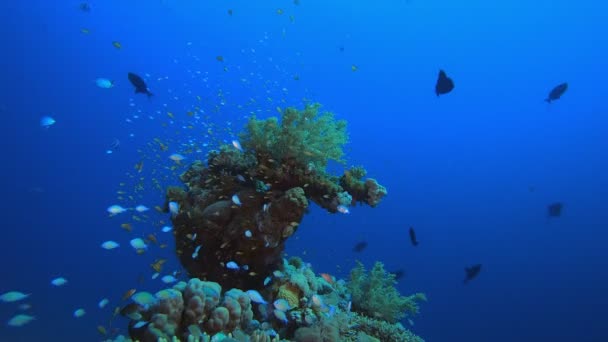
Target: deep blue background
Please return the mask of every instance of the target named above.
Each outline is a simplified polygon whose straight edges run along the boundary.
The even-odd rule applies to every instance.
[[[99,339],[95,326],[106,325],[123,292],[132,287],[154,291],[163,285],[150,279],[149,263],[158,257],[170,257],[165,273],[179,269],[170,249],[153,248],[140,257],[128,246],[128,240],[157,230],[165,216],[152,213],[129,234],[119,228],[131,215],[108,218],[105,209],[115,203],[120,181],[129,192],[134,187],[133,165],[144,157],[146,190],[137,201],[152,207],[163,202],[163,194],[150,186],[151,170],[173,165],[167,157],[191,136],[205,143],[203,122],[214,125],[214,138],[231,139],[252,110],[262,117],[276,114],[276,106],[302,105],[302,97],[317,101],[349,123],[348,164],[365,165],[370,175],[388,187],[389,195],[378,208],[354,207],[349,215],[331,215],[314,208],[286,249],[290,255],[302,255],[319,271],[345,277],[357,258],[369,265],[379,259],[391,270],[404,269],[407,273],[398,285],[403,293],[426,292],[429,299],[411,329],[429,341],[607,341],[608,273],[607,231],[608,161],[606,88],[608,47],[607,5],[600,1],[446,1],[302,1],[298,7],[290,1],[138,1],[93,1],[91,13],[78,11],[78,1],[0,2],[0,109],[3,145],[1,176],[3,227],[0,256],[3,262],[0,292],[19,290],[29,293],[36,321],[19,329],[0,324],[0,341],[31,341],[46,338],[75,341]],[[148,85],[156,95],[151,100],[135,95],[125,76],[130,71],[149,76]],[[446,70],[457,86],[452,93],[437,99],[433,89],[439,67]],[[549,105],[542,101],[553,86],[564,81],[571,86],[562,99]],[[181,128],[194,120],[184,113],[199,104],[210,117],[200,120],[194,130]],[[475,281],[463,286],[464,266],[482,262],[482,273]],[[562,218],[548,220],[545,207],[556,200],[566,204]],[[151,153],[147,144],[155,137],[171,142],[169,152]],[[6,321],[18,311],[16,304],[0,304],[0,319]],[[93,81],[100,76],[116,80],[114,89],[98,89]],[[52,115],[58,123],[46,131],[38,126],[42,115]],[[408,242],[407,227],[415,226],[421,246],[414,248]],[[118,250],[105,251],[98,246],[110,238],[122,244]],[[62,288],[52,287],[48,281],[60,274],[70,281]],[[121,139],[121,148],[111,156],[104,153],[114,138]],[[363,239],[370,244],[362,254],[353,254],[352,246]],[[72,318],[72,312],[82,306],[88,313],[81,319]],[[95,306],[103,296],[111,300],[103,311]],[[158,233],[160,240],[171,245],[171,236]],[[124,47],[117,51],[110,42],[119,40]],[[126,321],[118,319],[113,324],[124,330]],[[166,111],[175,112],[175,122],[170,123]],[[173,176],[162,185],[180,184]],[[141,118],[126,122],[135,113]]]

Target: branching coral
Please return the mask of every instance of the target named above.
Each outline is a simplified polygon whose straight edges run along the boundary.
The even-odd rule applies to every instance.
[[[353,309],[368,316],[394,323],[407,315],[414,315],[419,312],[418,301],[426,301],[425,294],[418,293],[408,297],[401,296],[394,286],[396,283],[394,275],[385,271],[382,262],[376,262],[369,274],[366,271],[362,263],[357,262],[357,266],[351,271],[350,280],[347,285],[352,295]]]
[[[295,160],[301,165],[310,165],[319,170],[324,170],[329,160],[343,162],[343,145],[347,142],[346,121],[342,120],[336,121],[332,113],[328,112],[319,113],[320,104],[307,104],[303,110],[290,107],[282,111],[281,122],[275,117],[265,120],[259,120],[254,117],[250,119],[246,127],[246,131],[241,136],[242,147],[256,152],[256,154],[270,157],[280,161],[289,160]]]

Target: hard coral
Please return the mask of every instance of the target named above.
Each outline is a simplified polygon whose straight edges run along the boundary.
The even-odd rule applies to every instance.
[[[362,167],[354,167],[349,170],[345,171],[343,176],[340,179],[340,183],[349,194],[351,194],[354,200],[365,203],[373,207],[378,205],[383,197],[386,196],[387,192],[386,188],[378,183],[375,179],[369,178],[364,181],[360,180],[365,176],[366,172]]]
[[[290,283],[285,283],[279,287],[278,292],[276,298],[279,299],[285,299],[289,303],[290,307],[295,308],[299,306],[300,301],[301,293],[300,289],[296,286]]]
[[[212,282],[208,282],[193,278],[187,283],[180,282],[170,290],[163,290],[166,297],[141,314],[145,317],[150,317],[150,324],[141,329],[130,329],[131,337],[144,342],[162,339],[169,339],[179,336],[186,337],[200,335],[201,328],[205,327],[205,333],[231,333],[237,330],[244,330],[249,328],[253,319],[253,313],[250,299],[242,290],[234,289],[226,292],[221,302],[221,288],[219,284]]]
[[[368,316],[394,323],[407,315],[413,315],[418,313],[419,309],[417,301],[426,301],[424,294],[417,294],[407,297],[401,296],[394,286],[396,283],[394,275],[385,271],[382,263],[377,261],[368,275],[362,263],[357,262],[357,266],[351,271],[350,280],[347,285],[352,295],[352,309]]]
[[[342,120],[336,121],[332,113],[326,112],[319,114],[320,104],[307,104],[302,111],[292,107],[287,108],[282,111],[281,122],[275,117],[264,120],[259,120],[254,117],[250,119],[246,127],[246,132],[241,135],[241,145],[247,149],[255,151],[259,155],[266,155],[280,161],[289,160],[296,160],[298,164],[306,166],[310,163],[316,168],[323,170],[326,166],[329,160],[342,162],[343,152],[343,145],[347,142],[346,121]]]

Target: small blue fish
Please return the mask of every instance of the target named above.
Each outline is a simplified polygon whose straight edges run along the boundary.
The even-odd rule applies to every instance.
[[[273,305],[276,310],[279,310],[284,312],[288,311],[292,309],[287,300],[280,298],[282,299],[278,299],[273,302]]]
[[[273,313],[276,318],[283,323],[287,323],[288,321],[286,315],[284,311],[282,311],[275,309]]]
[[[130,297],[134,302],[142,306],[147,307],[157,302],[157,298],[155,296],[148,292],[139,292]]]
[[[68,282],[65,278],[61,277],[60,277],[53,279],[51,282],[52,285],[59,287],[64,285]]]
[[[348,208],[349,207],[347,207],[343,205],[338,205],[336,209],[339,212],[343,214],[349,214],[350,212]]]
[[[44,116],[40,119],[40,123],[41,127],[48,129],[48,128],[56,123],[56,122],[52,117],[48,116]]]
[[[14,302],[22,300],[30,296],[32,294],[21,293],[23,292],[17,291],[10,291],[1,295],[0,296],[0,301],[5,302]]]
[[[238,194],[237,196],[236,194],[232,196],[232,201],[235,205],[239,206],[243,205],[242,204],[238,196]]]
[[[119,244],[114,241],[108,240],[110,241],[106,241],[101,244],[101,247],[107,250],[110,250],[119,247]]]
[[[246,292],[251,301],[258,304],[268,304],[259,292],[255,290],[248,290]]]
[[[172,201],[168,203],[170,213],[174,216],[178,214],[179,212],[179,204],[176,202]]]
[[[269,276],[265,278],[264,281],[264,286],[266,286],[271,282],[272,278]]]
[[[25,325],[34,320],[35,320],[35,317],[33,316],[28,315],[24,314],[19,314],[11,318],[7,323],[7,325],[15,327],[20,327]]]
[[[119,205],[113,205],[109,207],[108,206],[107,211],[111,216],[116,215],[123,213],[127,211],[127,209]]]
[[[238,270],[240,269],[239,265],[236,262],[232,261],[228,261],[230,262],[226,263],[226,268],[233,270]]]
[[[149,323],[149,322],[144,321],[140,321],[136,323],[133,326],[133,328],[138,329],[143,327]]]
[[[198,252],[200,251],[201,247],[201,245],[198,245],[195,249],[194,253],[192,254],[192,258],[195,259],[198,257]]]
[[[108,79],[104,78],[99,78],[95,80],[97,86],[104,89],[108,89],[114,87],[114,82]]]
[[[103,298],[103,299],[99,301],[98,306],[101,309],[105,307],[109,302],[110,301],[106,298]]]

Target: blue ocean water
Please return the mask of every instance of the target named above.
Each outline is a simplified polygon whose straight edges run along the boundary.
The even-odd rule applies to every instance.
[[[0,324],[0,341],[32,341],[37,340],[100,341],[97,325],[107,326],[124,292],[131,288],[157,290],[163,287],[148,265],[158,258],[168,258],[166,269],[179,270],[170,235],[157,235],[169,247],[138,255],[129,247],[129,239],[154,232],[168,215],[151,212],[147,221],[134,222],[126,216],[109,218],[105,208],[119,203],[117,191],[125,191],[150,208],[164,203],[164,192],[151,184],[156,177],[162,186],[181,184],[166,168],[175,164],[165,155],[192,139],[210,142],[232,140],[253,112],[262,118],[277,114],[276,107],[303,106],[303,98],[320,103],[348,123],[350,141],[347,147],[348,165],[365,165],[369,174],[387,187],[388,195],[377,208],[353,207],[349,215],[330,214],[314,206],[286,247],[288,255],[300,255],[318,271],[345,278],[357,259],[369,266],[378,259],[389,269],[406,271],[398,285],[401,293],[425,292],[429,300],[409,328],[428,341],[607,341],[605,309],[608,305],[608,242],[606,200],[608,194],[607,107],[605,100],[608,49],[607,4],[596,0],[491,2],[475,0],[300,1],[299,6],[288,0],[260,1],[90,1],[91,11],[80,11],[78,2],[33,1],[23,2],[1,1],[0,110],[3,126],[2,204],[4,220],[0,251],[2,266],[0,293],[16,289],[31,294],[27,301],[36,320],[20,328]],[[154,98],[134,94],[126,73],[145,75]],[[438,98],[433,89],[440,68],[456,82],[454,91]],[[564,81],[570,86],[562,98],[550,104],[543,101],[554,86]],[[205,111],[204,126],[188,127],[190,118],[185,114],[196,105]],[[464,267],[482,263],[481,275],[464,286]],[[0,320],[7,321],[19,311],[15,303],[0,303]],[[175,149],[157,157],[150,146],[156,137]],[[547,204],[564,202],[562,217],[547,218]],[[112,89],[100,89],[94,81],[101,77],[116,81]],[[40,127],[39,119],[48,114],[58,122],[47,130]],[[122,247],[109,252],[99,247],[105,240],[116,240]],[[407,232],[410,226],[415,227],[421,245],[412,247]],[[118,316],[111,324],[125,334],[127,321]],[[49,282],[60,275],[68,279],[66,286],[54,287]],[[360,254],[351,249],[361,240],[369,244]],[[121,146],[110,155],[105,152],[116,138]],[[106,309],[96,307],[101,298],[111,299]],[[134,231],[127,233],[119,226],[131,221]],[[72,317],[78,307],[87,310],[85,317]],[[140,175],[133,166],[143,160],[145,168]],[[187,162],[205,155],[187,154]],[[335,163],[332,167],[338,174],[344,167]]]

